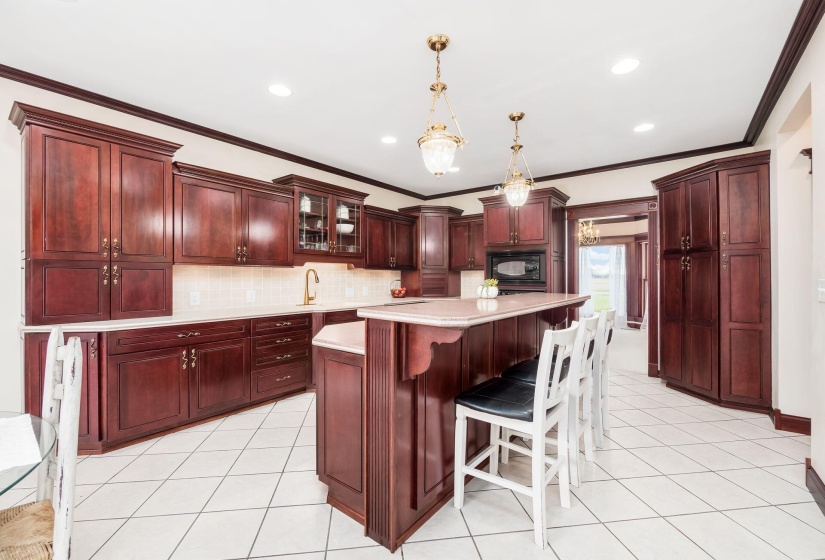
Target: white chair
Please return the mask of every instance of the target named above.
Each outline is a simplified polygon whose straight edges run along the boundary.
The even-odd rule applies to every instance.
[[[70,556],[75,486],[75,481],[82,379],[82,352],[80,339],[72,336],[64,346],[61,328],[56,328],[51,331],[47,346],[42,413],[42,418],[57,427],[57,441],[38,471],[37,501],[0,511],[0,560],[10,559],[31,560],[68,560]],[[55,480],[58,480],[56,501],[54,497]],[[59,454],[55,453],[59,444]]]
[[[616,320],[616,308],[602,311],[596,337],[596,344],[593,362],[593,378],[594,382],[592,402],[593,418],[593,424],[596,446],[600,448],[604,447],[604,436],[609,433],[610,428],[609,415],[609,352]]]
[[[579,460],[580,438],[584,440],[585,459],[590,462],[594,461],[593,452],[593,430],[592,399],[594,383],[594,369],[595,345],[598,326],[601,314],[597,313],[591,317],[582,320],[585,329],[584,340],[585,353],[582,359],[582,364],[577,376],[572,376],[569,382],[569,399],[568,442],[571,468],[570,472],[571,484],[578,487],[580,483]]]
[[[537,381],[534,385],[498,377],[486,381],[464,392],[455,399],[456,407],[454,505],[460,509],[464,505],[464,475],[470,475],[532,497],[535,543],[542,548],[546,548],[546,509],[545,488],[553,477],[558,474],[561,506],[570,508],[569,481],[569,461],[566,437],[560,436],[556,442],[557,452],[555,458],[546,454],[544,446],[523,447],[500,438],[500,428],[528,434],[535,441],[545,441],[547,433],[556,426],[559,434],[567,434],[568,410],[568,398],[567,383],[561,381],[562,362],[569,357],[571,371],[580,371],[584,342],[584,324],[574,324],[569,329],[545,332],[537,373]],[[500,446],[531,457],[532,487],[526,486],[498,476],[498,463]],[[466,464],[467,418],[472,418],[491,424],[490,446]],[[489,473],[477,469],[478,465],[489,458]],[[555,352],[557,359],[553,363],[552,356]]]

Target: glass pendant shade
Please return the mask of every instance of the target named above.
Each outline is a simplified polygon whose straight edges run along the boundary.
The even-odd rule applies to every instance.
[[[425,166],[429,172],[440,178],[453,164],[455,153],[460,141],[455,135],[446,132],[446,128],[442,123],[437,123],[423,136],[419,140],[419,145]]]
[[[518,172],[516,172],[513,179],[502,186],[502,190],[511,206],[516,207],[522,206],[527,200],[530,191],[532,187],[532,182],[526,179]]]

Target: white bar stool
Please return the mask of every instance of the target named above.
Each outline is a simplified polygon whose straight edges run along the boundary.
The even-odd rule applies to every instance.
[[[593,362],[593,390],[592,405],[596,447],[602,448],[604,444],[604,436],[609,433],[610,428],[609,415],[609,351],[616,319],[616,309],[612,308],[601,312],[600,322],[596,338],[596,344]]]

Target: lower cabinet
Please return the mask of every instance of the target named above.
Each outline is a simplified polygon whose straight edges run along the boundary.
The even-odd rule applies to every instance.
[[[250,380],[250,351],[249,339],[245,339],[201,344],[188,347],[189,361],[189,412],[192,419],[209,416],[246,405],[250,402],[251,385]]]
[[[111,443],[135,438],[181,424],[190,419],[189,400],[189,346],[109,356],[106,380],[107,441]]]

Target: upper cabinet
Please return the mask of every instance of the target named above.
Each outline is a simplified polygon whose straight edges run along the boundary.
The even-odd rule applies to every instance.
[[[719,189],[719,232],[721,249],[761,249],[770,247],[769,182],[769,171],[767,165],[753,165],[741,168],[721,170],[718,175]]]
[[[532,190],[526,203],[518,208],[510,205],[503,196],[497,195],[480,199],[484,205],[484,236],[487,247],[547,245],[551,243],[553,224],[561,224],[557,237],[563,240],[564,214],[563,209],[569,197],[555,188]],[[551,249],[554,255],[562,255],[563,242],[553,242]]]
[[[484,238],[484,224],[483,215],[477,214],[452,218],[449,222],[450,270],[484,270],[486,253]]]
[[[294,244],[295,264],[302,264],[306,262],[343,262],[357,266],[363,266],[364,256],[363,223],[364,201],[367,194],[296,175],[289,175],[273,180],[273,183],[291,188],[294,194]]]
[[[224,265],[247,265],[292,266],[292,231],[293,199],[292,190],[266,182],[181,163],[175,163],[175,262]]]
[[[402,271],[401,282],[408,290],[408,295],[418,297],[438,297],[460,295],[460,274],[450,269],[450,258],[449,227],[450,219],[461,215],[462,211],[453,207],[439,206],[417,206],[399,209],[403,213],[417,219],[414,240],[416,252],[414,271]]]
[[[364,206],[365,268],[388,269],[404,269],[411,270],[415,268],[415,237],[416,219],[411,216],[389,210],[368,206]]]
[[[27,324],[47,324],[171,315],[172,309],[172,157],[180,145],[15,102],[10,119],[20,130],[23,138],[24,202],[25,226],[23,255],[25,272],[25,319]]]

